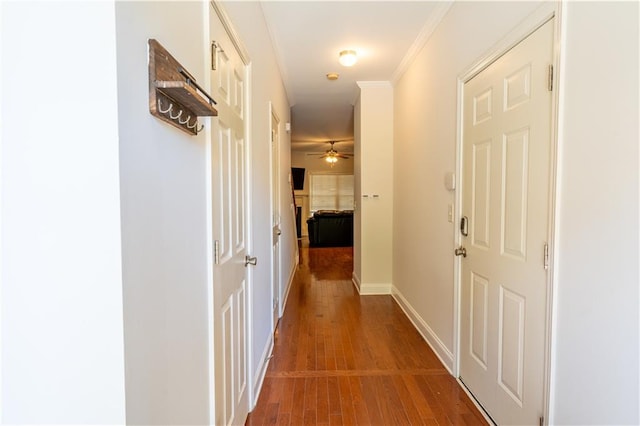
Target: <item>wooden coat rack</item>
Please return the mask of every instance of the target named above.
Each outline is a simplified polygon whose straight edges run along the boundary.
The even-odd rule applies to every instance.
[[[149,105],[150,113],[160,119],[192,135],[197,135],[204,126],[198,124],[198,116],[218,116],[217,110],[213,107],[217,102],[196,83],[195,78],[158,42],[154,39],[149,39],[148,43],[149,49]]]

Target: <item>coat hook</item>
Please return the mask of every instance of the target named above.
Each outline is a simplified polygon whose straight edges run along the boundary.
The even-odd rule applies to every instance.
[[[187,123],[187,128],[192,129],[196,129],[197,125],[198,125],[198,121],[196,120],[193,125],[191,125]]]
[[[179,124],[183,125],[188,123],[191,117],[190,114],[186,119],[185,121],[179,120],[178,121]],[[182,113],[182,110],[181,111]]]
[[[199,129],[196,129],[196,134],[197,134],[203,130],[204,126],[204,124],[202,124]]]
[[[158,99],[158,111],[162,114],[170,113],[173,107],[173,104],[170,103],[169,106],[169,108],[163,111],[161,107],[161,101],[162,100]]]
[[[184,110],[180,110],[180,112],[175,116],[174,116],[170,113],[169,115],[172,120],[176,120],[177,119],[182,115],[183,111]]]

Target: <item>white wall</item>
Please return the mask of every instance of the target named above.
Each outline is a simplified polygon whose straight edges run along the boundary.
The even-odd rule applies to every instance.
[[[413,63],[395,85],[394,102],[395,135],[394,166],[393,284],[401,298],[406,299],[431,338],[430,342],[450,369],[453,365],[454,315],[454,298],[453,255],[454,227],[447,219],[448,205],[454,203],[454,193],[447,190],[444,185],[445,173],[455,171],[457,77],[537,7],[537,3],[515,2],[455,2]]]
[[[206,155],[204,135],[190,136],[148,114],[147,38],[156,38],[201,82],[205,81],[207,2],[164,2],[20,3],[3,3],[3,60],[13,65],[3,75],[3,124],[2,191],[2,255],[3,421],[45,423],[125,423],[125,376],[126,380],[126,422],[134,424],[204,424],[209,422],[207,308],[206,187]],[[289,120],[289,108],[258,3],[234,4],[235,17],[253,61],[252,88],[255,92],[252,114],[254,252],[260,259],[256,274],[252,322],[256,359],[270,342],[270,281],[269,182],[268,101],[272,101],[283,125]],[[282,197],[283,223],[292,223],[291,229],[284,229],[282,251],[284,280],[293,269],[294,245],[290,199]],[[284,129],[279,129],[283,138],[281,193],[288,194],[289,145]],[[256,373],[262,360],[253,359]]]
[[[117,2],[116,8],[120,137],[124,303],[126,366],[127,422],[134,424],[205,424],[209,421],[207,277],[206,179],[206,150],[205,133],[193,137],[149,114],[148,95],[147,38],[155,38],[202,84],[208,76],[205,70],[206,53],[204,17],[209,13],[206,2],[155,2]],[[208,126],[209,120],[200,120]]]
[[[3,424],[123,424],[125,420],[125,402],[119,190],[115,17],[113,2],[23,2],[1,2],[2,53],[1,136],[2,140],[1,183],[1,246],[2,311],[1,415]]]
[[[637,2],[619,3],[595,3],[567,2],[565,13],[566,23],[561,88],[561,128],[560,139],[558,240],[556,262],[556,291],[552,415],[551,420],[556,424],[638,424],[639,390],[638,286],[639,238],[638,131],[639,103],[639,6]]]
[[[555,258],[555,312],[550,421],[555,424],[638,424],[638,414],[638,232],[638,3],[564,3],[566,24],[559,86],[561,97],[558,173],[557,242]],[[444,188],[444,174],[455,169],[457,76],[480,57],[537,7],[537,3],[494,3],[456,2],[396,87],[395,96],[394,252],[393,283],[425,326],[431,343],[448,366],[452,368],[454,331],[453,225],[447,222],[447,205],[454,203],[454,195]]]
[[[358,100],[358,136],[355,140],[359,155],[359,168],[355,179],[359,181],[359,196],[355,203],[359,221],[360,238],[354,241],[354,246],[359,246],[357,251],[359,270],[354,270],[354,277],[361,293],[366,294],[390,293],[391,289],[392,272],[393,176],[393,128],[394,124],[393,109],[393,88],[389,82],[358,82],[360,93]]]
[[[280,184],[281,202],[280,206],[282,227],[281,244],[281,282],[279,287],[285,292],[291,275],[295,267],[295,252],[296,248],[295,223],[291,206],[291,188],[288,178],[290,171],[290,139],[284,128],[286,122],[290,122],[290,113],[285,91],[260,4],[255,1],[240,2],[226,1],[222,4],[247,50],[251,61],[251,92],[252,96],[250,137],[252,162],[251,171],[252,235],[253,243],[252,254],[258,258],[258,265],[253,269],[251,319],[253,338],[252,369],[251,374],[252,384],[256,389],[261,383],[261,376],[267,355],[266,351],[272,341],[273,331],[270,326],[272,313],[271,300],[271,243],[270,157],[271,153],[269,101],[280,120]]]

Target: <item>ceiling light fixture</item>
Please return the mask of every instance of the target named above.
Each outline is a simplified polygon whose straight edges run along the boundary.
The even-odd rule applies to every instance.
[[[338,79],[339,78],[339,74],[337,73],[328,73],[327,75],[326,73],[326,78],[331,81],[334,81]]]
[[[341,65],[349,67],[355,64],[357,60],[357,56],[356,51],[352,50],[344,50],[339,53],[339,61]]]
[[[330,163],[332,167],[338,160],[337,156],[334,155],[336,154],[329,154],[325,159],[326,162]]]
[[[334,143],[335,145],[336,141],[330,141],[331,148],[324,153],[320,158],[322,158],[333,167],[335,163],[337,163],[339,158],[349,159],[349,156],[342,154],[338,153],[334,148]]]

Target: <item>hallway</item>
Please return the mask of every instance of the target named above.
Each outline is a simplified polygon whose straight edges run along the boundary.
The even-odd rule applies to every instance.
[[[443,366],[395,302],[391,296],[359,296],[351,281],[353,256],[351,247],[331,248],[310,248],[303,246],[300,250],[300,262],[289,296],[285,312],[276,331],[274,351],[257,405],[246,421],[247,425],[353,424],[372,425],[407,424],[413,425],[428,424],[486,424],[485,420],[454,379]]]

